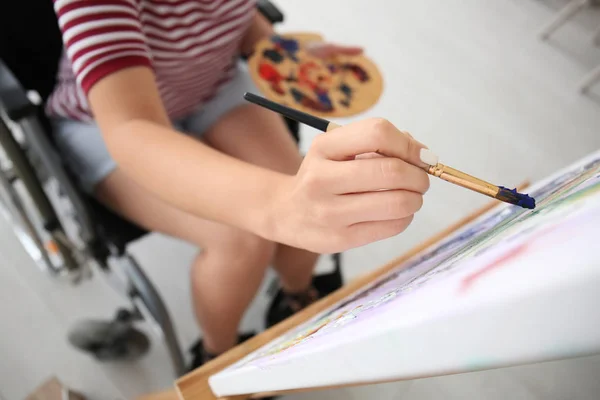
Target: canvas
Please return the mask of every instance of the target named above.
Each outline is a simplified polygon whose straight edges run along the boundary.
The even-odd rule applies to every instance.
[[[517,329],[524,329],[518,323],[520,310],[508,306],[514,299],[522,299],[522,317],[530,304],[536,311],[528,317],[545,322],[544,315],[540,315],[537,301],[565,289],[555,285],[587,284],[600,277],[600,258],[593,250],[592,244],[600,231],[600,151],[533,187],[530,194],[539,202],[535,211],[502,204],[441,242],[420,253],[377,281],[216,375],[212,382],[220,383],[222,377],[232,379],[257,370],[266,371],[286,370],[299,360],[317,360],[319,352],[332,354],[332,348],[349,349],[355,342],[358,353],[370,347],[373,354],[386,354],[385,348],[370,342],[382,339],[393,341],[424,321],[432,322],[463,313],[473,326],[474,336],[480,340],[481,349],[475,343],[446,363],[441,352],[438,367],[433,353],[420,358],[432,360],[423,370],[435,371],[451,364],[455,370],[477,369],[474,365],[500,366],[504,363],[521,362],[533,357],[544,358],[587,351],[598,343],[588,341],[583,325],[597,323],[594,319],[576,320],[563,337],[549,337],[545,348],[539,339],[539,346],[528,345],[519,351],[521,343],[507,342],[502,353],[476,334],[480,326],[482,334],[489,326],[474,322],[486,316],[484,309],[507,303],[506,309],[496,308],[498,314],[512,312],[515,326],[503,326],[514,342]],[[356,380],[362,380],[373,371],[372,380],[400,377],[411,367],[387,358],[371,369],[356,365]],[[331,372],[329,379],[314,376],[313,384],[336,384],[353,375],[348,372]],[[407,348],[393,348],[388,351],[408,360],[412,351]],[[555,346],[562,339],[567,349],[548,349],[549,343]],[[348,367],[353,363],[352,357],[341,352]],[[574,298],[586,295],[584,288],[571,294]],[[418,362],[413,362],[414,372],[418,377]],[[527,336],[522,342],[534,340]],[[565,268],[571,262],[573,269]],[[345,364],[332,362],[331,366]],[[510,324],[511,317],[505,316]]]

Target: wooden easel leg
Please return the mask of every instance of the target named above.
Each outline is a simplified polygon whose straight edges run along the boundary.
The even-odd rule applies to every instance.
[[[582,80],[580,84],[580,90],[582,93],[586,93],[599,79],[600,81],[600,65],[598,65],[598,66],[588,73]]]
[[[173,390],[168,390],[160,392],[151,393],[143,395],[135,399],[136,400],[179,400],[179,397],[175,389],[171,389]]]
[[[559,11],[555,18],[551,21],[544,27],[542,29],[540,33],[540,38],[543,40],[547,40],[551,34],[557,30],[561,26],[583,8],[587,6],[591,5],[591,0],[571,0],[564,8]]]
[[[158,392],[149,393],[136,398],[135,400],[181,400],[181,398],[175,389]],[[247,400],[252,397],[249,395],[240,395],[238,396],[230,396],[219,398],[219,400]],[[197,400],[205,400],[202,396],[198,396]],[[214,396],[210,396],[210,400],[214,399]]]
[[[599,26],[593,38],[593,42],[595,46],[600,46],[600,26]]]

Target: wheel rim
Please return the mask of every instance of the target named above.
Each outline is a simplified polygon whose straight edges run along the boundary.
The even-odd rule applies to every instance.
[[[42,270],[49,272],[55,273],[56,269],[52,262],[40,236],[34,224],[31,220],[13,185],[8,179],[5,172],[0,169],[0,212],[11,226],[17,238],[28,254]]]

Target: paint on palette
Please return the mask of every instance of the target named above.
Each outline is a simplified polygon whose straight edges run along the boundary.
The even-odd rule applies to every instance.
[[[333,332],[340,332],[353,324],[366,323],[381,312],[417,289],[435,279],[440,279],[459,270],[467,261],[471,263],[475,262],[488,252],[506,248],[505,258],[500,257],[499,263],[483,265],[473,273],[476,278],[480,277],[527,250],[526,245],[516,254],[510,254],[511,249],[518,248],[526,238],[543,235],[549,224],[573,213],[580,209],[591,200],[594,204],[598,203],[600,196],[600,158],[580,168],[567,171],[531,193],[540,200],[537,210],[525,210],[519,207],[507,205],[498,211],[476,221],[455,235],[418,255],[389,274],[358,293],[311,320],[274,342],[254,353],[237,365],[238,367],[261,359],[265,360],[304,346],[311,341]]]
[[[284,36],[276,35],[259,43],[256,52],[249,60],[249,67],[254,80],[269,99],[318,115],[326,116],[348,116],[364,110],[376,101],[382,90],[381,78],[375,66],[362,55],[356,56],[345,56],[337,55],[323,59],[312,56],[306,49],[306,43],[321,40],[318,35],[306,34]]]
[[[296,39],[286,39],[275,35],[271,40],[272,46],[262,51],[263,59],[259,64],[259,76],[264,80],[270,83],[273,91],[278,94],[283,95],[287,92],[291,94],[296,103],[314,111],[323,112],[333,112],[336,106],[350,107],[354,91],[353,84],[347,77],[354,77],[354,82],[361,84],[369,81],[370,77],[366,70],[356,63],[347,62],[339,64],[319,62],[313,59],[308,59],[300,50],[300,45]],[[341,93],[343,97],[335,104],[330,95],[333,90]],[[286,59],[292,61],[293,67],[288,69],[280,68]],[[342,75],[342,79],[336,86],[332,86],[337,74]],[[345,73],[350,71],[350,75]]]

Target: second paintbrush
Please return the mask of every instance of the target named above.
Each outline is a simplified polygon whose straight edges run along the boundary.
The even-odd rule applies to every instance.
[[[535,199],[525,194],[517,192],[516,189],[509,189],[501,186],[497,186],[477,178],[445,165],[436,162],[436,164],[428,166],[425,170],[428,174],[435,176],[446,181],[507,203],[513,204],[524,208],[531,209],[535,209]],[[245,93],[244,98],[248,101],[278,113],[286,117],[312,127],[323,132],[327,132],[340,126],[334,123],[318,117],[288,107],[251,93]]]

